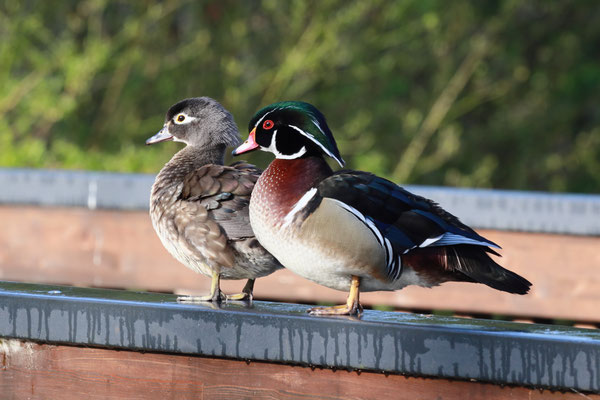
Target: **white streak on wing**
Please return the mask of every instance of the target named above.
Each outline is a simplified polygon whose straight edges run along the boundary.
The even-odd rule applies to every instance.
[[[306,192],[296,203],[290,211],[284,218],[284,223],[282,226],[283,228],[289,226],[293,220],[294,216],[307,205],[309,201],[313,198],[317,191],[317,188],[312,188]]]
[[[389,272],[388,271],[388,276],[393,280],[395,280],[399,278],[401,274],[402,270],[402,265],[401,258],[400,256],[396,256],[395,258],[391,260],[391,265],[388,266]]]
[[[422,247],[421,248],[433,245],[433,244],[439,240],[443,237],[443,235],[439,235],[441,236],[430,238],[428,238],[421,243],[418,247]]]
[[[386,263],[387,269],[389,273],[399,277],[401,272],[401,263],[399,264],[399,268],[398,272],[394,273],[393,269],[394,257],[395,257],[393,249],[391,243],[388,238],[384,237],[373,221],[365,217],[361,212],[341,201],[334,199],[330,199],[338,203],[342,207],[354,215],[366,225],[372,232],[375,236],[380,246],[384,249],[386,256]]]
[[[386,257],[388,276],[389,276],[393,279],[397,278],[396,277],[395,264],[395,257],[391,243],[386,237],[385,239]]]
[[[394,256],[392,247],[390,242],[386,237],[384,242],[386,250],[386,256],[387,254],[386,260],[388,260],[388,268],[393,261],[393,258]]]
[[[437,237],[429,238],[423,241],[418,247],[422,248],[425,247],[452,246],[452,245],[465,244],[476,245],[499,248],[499,247],[490,243],[470,238],[460,235],[448,232],[447,232]],[[411,250],[412,248],[407,250]]]
[[[448,232],[445,232],[438,241],[437,240],[433,246],[443,246],[450,245],[465,244],[478,245],[482,246],[499,248],[499,247],[490,243],[470,238],[460,235]]]
[[[500,248],[490,243],[470,238],[460,235],[448,232],[447,232],[437,237],[429,238],[423,241],[418,247],[422,248],[425,247],[450,246],[452,245],[465,244],[485,246]]]
[[[367,219],[364,215],[354,208],[341,201],[335,199],[331,199],[339,204],[340,206],[353,214],[369,227],[369,229],[373,232],[381,246],[385,248],[384,239],[379,230],[371,220]]]

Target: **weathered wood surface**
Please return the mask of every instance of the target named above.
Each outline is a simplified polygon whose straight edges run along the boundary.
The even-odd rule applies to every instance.
[[[361,399],[372,398],[461,400],[526,398],[531,399],[600,399],[600,394],[562,393],[519,387],[504,387],[476,382],[431,379],[363,372],[323,369],[234,360],[77,347],[48,345],[0,339],[0,396],[4,399],[123,399],[240,399],[244,398],[263,399],[281,398],[332,399]]]
[[[24,206],[0,206],[0,279],[33,282],[121,288],[141,288],[149,290],[202,293],[208,291],[209,279],[193,273],[173,259],[164,249],[155,234],[146,212],[126,211],[89,210],[74,208],[43,208]],[[600,321],[600,274],[600,237],[590,237],[493,231],[480,231],[487,237],[503,246],[501,264],[529,279],[534,285],[530,294],[523,296],[505,294],[480,285],[460,283],[449,283],[433,289],[411,287],[392,293],[365,293],[360,299],[366,304],[382,304],[411,309],[447,309],[459,312],[494,313],[531,317],[560,318],[596,322]],[[284,270],[257,281],[255,293],[256,298],[312,303],[344,301],[346,294],[319,286]],[[241,289],[243,282],[224,282],[223,289],[230,292]]]

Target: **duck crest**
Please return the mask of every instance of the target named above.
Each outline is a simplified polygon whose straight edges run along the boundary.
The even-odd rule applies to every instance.
[[[291,160],[278,159],[274,160],[259,178],[255,186],[251,202],[251,207],[259,207],[265,211],[273,223],[281,223],[287,215],[307,191],[315,187],[324,179],[332,174],[332,170],[322,157],[305,157]]]

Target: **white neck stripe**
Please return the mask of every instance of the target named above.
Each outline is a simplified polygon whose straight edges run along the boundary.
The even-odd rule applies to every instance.
[[[294,125],[287,125],[290,127],[294,129],[317,145],[328,155],[332,158],[333,158],[341,164],[342,164],[342,162],[337,160],[339,159],[334,155],[321,143],[311,134]],[[321,132],[322,132],[321,128],[320,128],[317,123],[317,126]]]
[[[304,146],[297,152],[293,154],[289,155],[286,155],[279,152],[277,148],[276,143],[277,130],[275,130],[272,137],[271,142],[267,150],[271,152],[279,159],[288,159],[286,160],[294,159],[298,158],[305,154],[307,151],[306,147]]]

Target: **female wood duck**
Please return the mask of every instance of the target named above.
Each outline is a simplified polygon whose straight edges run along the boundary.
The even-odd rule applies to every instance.
[[[267,275],[282,267],[277,260],[258,243],[250,226],[248,206],[252,189],[260,174],[260,170],[250,164],[238,162],[228,166],[223,165],[225,148],[240,144],[238,130],[231,114],[216,101],[207,97],[183,99],[168,110],[163,128],[155,135],[146,141],[148,145],[169,140],[184,142],[187,146],[181,150],[165,165],[157,176],[152,188],[150,200],[150,214],[153,226],[166,249],[179,261],[189,268],[212,278],[211,291],[208,296],[187,296],[177,298],[181,302],[220,301],[225,299],[232,300],[251,300],[255,278]],[[220,288],[220,278],[227,279],[249,279],[241,294],[223,295]]]
[[[434,286],[447,281],[479,282],[496,289],[512,293],[525,294],[531,285],[526,279],[500,266],[490,258],[489,254],[499,255],[491,248],[500,248],[495,243],[481,236],[430,200],[413,194],[391,182],[367,172],[343,170],[334,173],[323,157],[331,157],[343,167],[344,163],[324,116],[311,104],[296,101],[272,104],[258,111],[249,124],[249,139],[232,153],[238,155],[258,148],[274,153],[276,158],[263,173],[257,182],[250,203],[250,221],[259,242],[286,267],[306,278],[333,289],[349,291],[347,303],[341,306],[309,309],[312,314],[360,314],[359,291],[397,290],[408,285]]]

